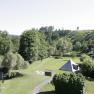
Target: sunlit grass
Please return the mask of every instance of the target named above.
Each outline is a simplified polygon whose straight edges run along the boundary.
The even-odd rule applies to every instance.
[[[84,94],[94,94],[94,80],[89,81],[91,80],[86,80],[85,83],[85,91],[86,93]],[[41,92],[43,92],[54,91],[55,90],[53,85],[52,84],[48,84],[42,88]],[[71,59],[73,60],[73,61],[77,63],[81,63],[79,58],[77,57],[75,57]],[[60,63],[61,65],[60,66],[64,64],[66,62],[68,62],[66,61],[70,59],[68,58],[64,58],[60,61],[63,61]],[[63,73],[63,71],[57,70],[58,71],[55,73],[60,73],[58,74]],[[59,63],[58,65],[56,69],[58,69],[59,68]],[[55,67],[54,66],[54,68],[55,68]]]
[[[94,94],[94,80],[92,81],[86,80],[86,87],[85,88],[86,94]]]
[[[16,78],[6,81],[5,82],[2,86],[3,87],[4,87],[2,91],[2,94],[32,94],[32,91],[35,87],[37,85],[43,81],[43,80],[48,79],[46,77],[37,75],[36,74],[32,74],[30,75],[26,75],[22,77],[18,78]]]
[[[2,88],[0,89],[2,89],[2,93],[0,94],[32,94],[32,90],[40,83],[44,80],[48,78],[48,77],[38,75],[36,72],[37,71],[53,70],[54,71],[57,73],[58,71],[58,73],[63,72],[59,70],[60,67],[70,59],[71,58],[65,57],[61,59],[48,58],[41,61],[41,60],[33,62],[29,67],[28,69],[23,70],[19,70],[19,72],[23,74],[23,76],[18,78],[14,78],[9,80],[6,80],[4,84],[2,84]],[[51,88],[53,91],[53,85],[52,87],[50,83],[48,86],[47,84],[46,88],[45,86],[46,90],[50,90]],[[79,61],[79,59],[77,58],[73,58],[74,61]]]

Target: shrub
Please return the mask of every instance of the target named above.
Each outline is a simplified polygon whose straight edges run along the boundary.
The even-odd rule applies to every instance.
[[[29,67],[29,62],[28,61],[24,61],[23,67],[21,68],[25,69]]]
[[[82,61],[86,60],[91,60],[91,57],[85,54],[82,54],[80,58],[80,61],[84,62]]]
[[[3,60],[1,65],[4,67],[7,67],[9,69],[15,68],[13,67],[16,66],[16,62],[17,58],[16,55],[11,52],[8,52],[5,56]]]
[[[4,58],[4,56],[3,55],[0,55],[0,67],[2,62]]]
[[[76,57],[76,52],[72,52],[71,55],[71,57]]]
[[[23,69],[27,68],[29,63],[26,61],[25,62],[23,58],[20,54],[16,53],[17,58],[16,63],[16,67],[15,65],[14,69]]]
[[[56,74],[53,79],[53,83],[55,87],[55,93],[58,94],[83,94],[84,90],[84,77],[80,74],[69,73],[71,74],[62,73],[64,74]]]
[[[26,67],[24,66],[28,64],[25,64],[28,62],[25,62],[21,55],[20,55],[17,53],[8,52],[5,56],[3,60],[1,65],[4,67],[8,68],[9,69],[21,69]]]
[[[82,74],[87,77],[89,77],[94,78],[94,62],[92,58],[90,56],[83,54],[80,59],[80,60],[84,63],[80,64]]]
[[[88,60],[89,61],[85,61],[82,65],[81,63],[81,71],[84,76],[94,78],[94,62],[92,62]]]

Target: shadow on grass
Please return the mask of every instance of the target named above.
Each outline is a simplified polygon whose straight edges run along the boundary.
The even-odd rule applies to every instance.
[[[17,72],[12,72],[10,76],[6,76],[4,79],[5,80],[13,79],[14,78],[23,77],[24,75],[24,74]]]
[[[14,79],[13,78],[23,77],[24,75],[18,72],[13,73],[15,72],[13,72],[10,77],[9,75],[8,75],[2,78],[1,76],[0,80],[3,84],[6,80]]]
[[[37,94],[55,94],[54,91],[44,91],[46,92],[41,92]]]
[[[90,81],[94,81],[94,78],[86,77],[86,80]]]

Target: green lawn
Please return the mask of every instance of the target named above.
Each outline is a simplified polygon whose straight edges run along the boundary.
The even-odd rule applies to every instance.
[[[84,94],[94,94],[94,79],[92,80],[86,80],[85,83],[85,91],[86,93]],[[44,86],[41,91],[41,92],[45,92],[43,93],[39,93],[41,94],[50,94],[49,91],[54,91],[55,90],[53,85],[51,84],[47,84],[49,85]],[[78,63],[81,63],[79,59],[80,58],[75,58],[77,57],[71,59],[74,59],[72,60]],[[65,58],[63,60],[63,65],[65,62],[66,61],[68,60],[68,58]],[[57,69],[57,73],[62,73],[62,71],[58,70]],[[48,92],[49,93],[47,93],[47,92]]]
[[[86,80],[86,86],[85,91],[86,89],[86,94],[94,94],[94,80],[90,81],[91,80]]]
[[[5,81],[3,85],[2,83],[1,92],[1,94],[32,94],[32,91],[35,87],[36,86],[44,80],[48,78],[48,77],[38,75],[37,73],[36,75],[36,71],[39,70],[39,71],[42,70],[42,71],[47,70],[56,70],[62,65],[61,61],[62,63],[62,59],[56,59],[56,60],[52,58],[48,58],[42,61],[36,61],[32,64],[30,65],[28,69],[18,71],[23,74],[25,74],[21,77],[8,80]]]
[[[44,80],[48,78],[49,77],[42,76],[37,74],[36,72],[37,70],[39,71],[50,70],[54,70],[56,72],[62,72],[58,70],[63,64],[69,60],[69,58],[68,58],[64,57],[66,58],[60,59],[49,58],[42,60],[44,61],[38,60],[40,61],[35,61],[34,63],[30,65],[28,69],[18,71],[23,74],[25,75],[21,77],[8,80],[5,81],[3,85],[2,83],[1,93],[0,94],[32,94],[32,90],[40,83]],[[94,81],[86,81],[86,90],[88,93],[86,94],[93,94],[94,92],[94,88],[93,90],[94,85]],[[53,91],[54,89],[54,87],[50,84],[46,85],[43,89],[42,87],[42,91],[46,92],[49,91]],[[73,58],[74,61],[78,63],[80,63],[79,58]]]
[[[31,94],[32,92],[32,88],[33,90],[35,86],[46,78],[39,76],[25,76],[25,77],[13,79],[5,82],[3,86],[4,87],[6,88],[3,88],[2,93],[3,94]]]

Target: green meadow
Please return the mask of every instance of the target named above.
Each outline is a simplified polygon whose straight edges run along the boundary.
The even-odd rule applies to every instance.
[[[61,59],[48,58],[41,61],[42,60],[36,61],[29,66],[28,69],[22,70],[17,71],[22,74],[23,74],[23,76],[11,79],[5,80],[6,81],[2,84],[1,82],[0,94],[32,94],[32,92],[36,86],[42,82],[43,81],[49,78],[49,77],[41,75],[39,75],[35,72],[38,71],[52,70],[55,71],[57,73],[63,72],[59,70],[58,70],[61,66],[69,60],[69,58],[65,57]],[[91,80],[86,80],[85,87],[86,94],[94,94],[94,81],[93,79]],[[49,83],[50,84],[45,85],[41,90],[41,92],[45,92],[42,94],[46,94],[49,91],[54,91],[54,87],[53,85]],[[80,62],[79,58],[75,58],[77,57],[73,58],[72,58],[75,62],[80,63]]]

